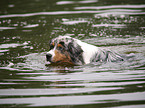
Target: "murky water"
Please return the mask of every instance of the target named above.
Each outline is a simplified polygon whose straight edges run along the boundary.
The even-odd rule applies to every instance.
[[[45,107],[68,108],[100,108],[104,107],[127,108],[145,108],[145,28],[145,1],[141,0],[133,0],[129,1],[125,0],[81,0],[64,1],[50,0],[20,0],[18,1],[14,0],[10,1],[6,0],[2,0],[0,6],[0,107],[4,108],[17,107]],[[60,35],[68,35],[79,39],[85,42],[104,48],[110,49],[122,54],[135,54],[135,57],[127,61],[115,63],[92,63],[87,65],[70,67],[49,66],[45,66],[45,55],[49,48],[49,40]]]

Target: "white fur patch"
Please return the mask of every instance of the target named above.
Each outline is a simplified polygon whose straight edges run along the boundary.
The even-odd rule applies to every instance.
[[[55,57],[54,49],[53,49],[48,52],[47,53],[47,54],[51,54],[53,59],[54,55]]]
[[[81,47],[84,52],[83,51],[83,56],[85,64],[87,64],[91,62],[94,56],[95,56],[99,49],[98,47],[88,44],[77,39],[76,40],[77,42]]]

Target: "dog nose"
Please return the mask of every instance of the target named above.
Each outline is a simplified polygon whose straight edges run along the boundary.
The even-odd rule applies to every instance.
[[[51,59],[52,55],[48,53],[47,55],[46,53],[46,57],[47,61],[51,61]]]

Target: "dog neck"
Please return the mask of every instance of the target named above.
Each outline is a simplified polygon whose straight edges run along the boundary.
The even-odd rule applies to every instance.
[[[84,63],[87,64],[91,62],[94,58],[96,54],[99,50],[99,48],[90,44],[88,44],[77,39],[76,40],[78,44],[79,45],[80,45],[83,51],[83,53]]]

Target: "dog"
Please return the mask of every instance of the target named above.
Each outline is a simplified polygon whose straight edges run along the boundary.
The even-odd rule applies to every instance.
[[[77,65],[81,65],[88,64],[92,62],[111,62],[122,61],[126,58],[124,56],[112,51],[103,49],[87,43],[81,41],[81,40],[74,38],[73,38],[69,36],[60,36],[56,38],[55,38],[50,41],[50,50],[46,55],[46,60],[52,64],[62,65],[63,64]]]

